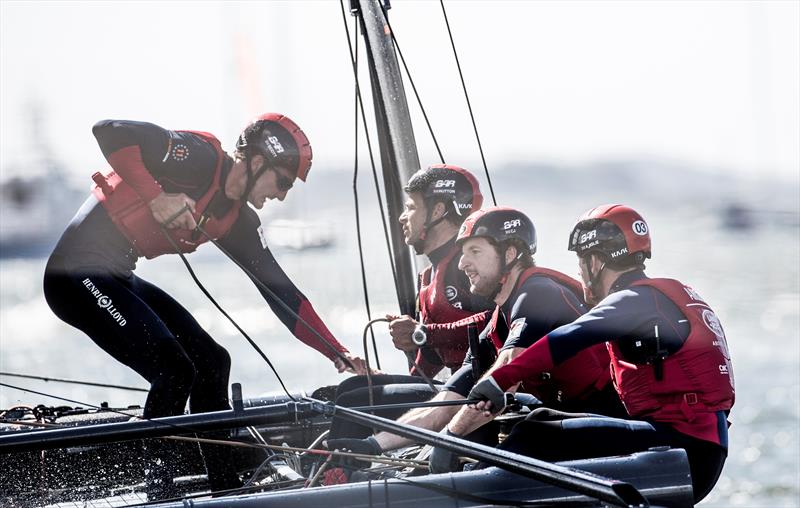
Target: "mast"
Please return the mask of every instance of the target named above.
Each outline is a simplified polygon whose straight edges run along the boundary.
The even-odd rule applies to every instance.
[[[398,220],[402,212],[405,199],[403,188],[413,173],[420,168],[420,164],[405,93],[392,39],[380,0],[352,0],[351,5],[360,15],[366,48],[377,128],[392,244],[392,251],[397,280],[397,295],[401,313],[414,316],[415,310],[416,287],[414,262],[409,249],[406,245]]]

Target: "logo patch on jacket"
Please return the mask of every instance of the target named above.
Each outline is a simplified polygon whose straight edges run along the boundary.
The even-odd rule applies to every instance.
[[[457,298],[458,294],[458,293],[457,289],[453,286],[447,286],[445,289],[445,294],[448,301],[452,301]]]
[[[185,161],[189,155],[189,150],[188,146],[182,143],[178,143],[172,147],[170,154],[172,159],[179,162]]]

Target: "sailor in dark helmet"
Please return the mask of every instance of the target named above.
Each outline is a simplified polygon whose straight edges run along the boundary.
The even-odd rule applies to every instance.
[[[493,207],[472,212],[461,226],[456,242],[461,248],[459,267],[469,277],[470,292],[490,298],[495,302],[494,312],[481,336],[477,352],[470,352],[460,369],[447,381],[444,392],[436,398],[465,399],[482,371],[491,371],[509,362],[532,343],[553,329],[572,321],[586,311],[579,282],[557,271],[536,266],[533,258],[537,245],[534,225],[527,215],[513,208]],[[564,409],[577,409],[605,414],[625,414],[614,391],[608,373],[609,356],[602,344],[584,351],[571,361],[548,372],[525,380],[525,388],[547,404]],[[400,422],[432,430],[442,430],[455,415],[459,422],[459,435],[466,436],[492,419],[476,412],[465,413],[454,406],[415,410],[399,418]],[[362,440],[349,439],[329,440],[328,447],[347,448],[361,452],[372,453],[407,446],[411,440],[385,432]],[[441,472],[450,468],[453,456],[440,454],[431,463],[432,472]],[[470,438],[496,443],[497,435],[491,436],[488,429]],[[478,356],[473,367],[473,355]]]
[[[480,209],[483,199],[476,178],[466,169],[452,165],[437,164],[418,171],[411,177],[405,188],[407,195],[404,211],[399,218],[404,234],[406,244],[413,247],[417,253],[426,255],[432,264],[420,273],[418,283],[418,312],[416,316],[386,315],[390,319],[389,330],[396,348],[414,355],[416,365],[411,367],[409,375],[380,375],[371,377],[372,393],[370,398],[365,378],[353,377],[341,383],[337,391],[337,403],[346,406],[368,405],[372,399],[376,404],[419,402],[436,395],[436,400],[453,398],[449,392],[433,393],[416,368],[430,379],[447,366],[454,371],[461,367],[468,349],[467,326],[474,322],[482,328],[488,320],[492,305],[490,300],[469,292],[469,280],[458,268],[460,250],[455,242],[459,227],[472,210]],[[372,429],[333,419],[329,440],[335,444],[337,439],[369,436]],[[385,417],[395,418],[402,415],[402,411],[380,413]]]
[[[339,371],[364,372],[364,361],[352,355],[334,338],[306,298],[284,273],[266,245],[255,208],[261,208],[267,199],[283,200],[298,179],[305,182],[312,162],[311,145],[302,130],[287,116],[269,112],[252,120],[238,139],[233,157],[225,153],[216,137],[206,132],[167,130],[151,123],[115,120],[99,121],[92,130],[112,171],[105,175],[97,173],[93,176],[96,185],[91,196],[75,216],[50,257],[44,277],[44,292],[47,302],[58,317],[85,332],[99,347],[149,381],[151,388],[144,406],[144,418],[182,414],[188,400],[191,413],[228,409],[228,379],[231,360],[226,350],[214,341],[187,310],[165,292],[133,273],[138,259],[191,251],[213,237],[243,266],[320,334],[314,334],[263,290],[262,295],[277,316],[297,338],[326,356]],[[224,465],[225,452],[206,445],[205,452],[212,489],[223,489],[240,484],[232,468]]]
[[[477,180],[469,171],[457,166],[440,164],[420,170],[411,177],[405,189],[407,196],[403,213],[399,216],[406,244],[412,246],[418,254],[425,254],[432,264],[420,273],[418,284],[418,317],[388,315],[390,332],[395,346],[401,350],[416,354],[416,363],[428,377],[434,377],[444,366],[455,370],[461,366],[467,350],[466,323],[454,328],[451,323],[473,316],[472,321],[483,326],[488,318],[488,310],[492,307],[490,301],[469,291],[469,283],[466,277],[458,268],[459,249],[454,242],[460,226],[468,215],[481,207],[483,200]],[[412,340],[413,332],[421,330],[425,338],[424,345]],[[412,367],[411,374],[416,374],[416,368]]]
[[[735,396],[732,366],[724,332],[715,313],[695,290],[676,280],[648,278],[644,272],[644,261],[651,257],[650,227],[639,213],[628,206],[613,204],[592,208],[578,220],[569,237],[569,250],[576,253],[586,299],[597,303],[588,313],[544,336],[507,365],[493,372],[476,385],[469,396],[486,400],[476,406],[477,411],[497,412],[504,407],[503,392],[521,381],[559,367],[587,348],[608,342],[614,385],[632,420],[617,420],[538,410],[516,426],[501,448],[552,461],[627,454],[661,445],[685,449],[689,459],[695,500],[703,499],[716,483],[727,455],[728,439],[728,417]]]

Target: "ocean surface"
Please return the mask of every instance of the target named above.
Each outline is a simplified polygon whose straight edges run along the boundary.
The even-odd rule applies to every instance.
[[[613,186],[577,175],[543,186],[529,181],[536,172],[508,169],[493,182],[500,202],[523,209],[536,222],[539,239],[538,264],[576,275],[575,257],[566,251],[567,236],[575,219],[587,208],[605,202],[625,202],[639,209],[651,227],[654,257],[648,264],[648,275],[675,277],[694,287],[716,311],[725,329],[733,360],[737,392],[730,431],[730,454],[721,479],[703,506],[800,506],[800,230],[797,225],[797,183],[768,185],[757,182],[721,183],[711,178],[669,174],[649,186],[621,176]],[[272,218],[297,218],[321,224],[334,233],[336,243],[328,248],[297,251],[274,249],[278,260],[342,343],[355,352],[360,352],[363,327],[367,321],[359,263],[349,175],[323,177],[293,193],[284,204],[269,204],[261,214],[266,224]],[[41,280],[46,256],[0,259],[0,371],[144,387],[144,381],[101,351],[82,333],[59,321],[50,311],[42,296]],[[265,351],[290,389],[309,391],[345,380],[322,355],[298,342],[273,315],[252,284],[241,271],[208,245],[188,258],[208,290]],[[141,262],[136,272],[174,295],[231,354],[233,361],[231,381],[242,383],[245,398],[280,389],[270,369],[196,287],[177,256]],[[398,310],[375,199],[366,195],[369,185],[362,186],[361,213],[370,303],[373,317]],[[144,403],[141,393],[2,377],[0,381],[77,401],[68,405],[98,405],[104,401],[115,407]],[[752,229],[726,229],[722,210],[741,195],[761,205]],[[404,372],[404,355],[393,349],[384,323],[374,326],[383,371]],[[0,386],[0,409],[22,404],[65,404],[59,400]]]

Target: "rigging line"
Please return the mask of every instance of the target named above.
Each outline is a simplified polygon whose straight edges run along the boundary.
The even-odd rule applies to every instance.
[[[395,288],[399,287],[396,268],[392,256],[392,251],[382,197],[371,143],[360,86],[356,88],[361,113],[361,117],[364,128],[365,137],[368,147],[368,151],[379,208],[390,265]],[[347,26],[346,17],[343,0],[339,0],[350,53],[351,64],[353,68],[354,78],[358,84],[358,71],[353,53],[353,47],[350,40],[349,29]],[[358,11],[359,18],[362,11]],[[398,294],[398,301],[400,301],[400,295]]]
[[[407,65],[400,47],[395,35],[395,32],[390,23],[388,14],[384,5],[380,2],[380,6],[383,11],[384,17],[392,38],[396,52],[399,56],[413,91],[416,99],[421,111],[442,164],[444,164],[445,160],[436,137],[434,131],[415,84],[410,71]]]
[[[377,318],[370,321],[365,327],[362,339],[365,356],[366,374],[368,389],[369,405],[374,406],[374,400],[372,377],[369,361],[368,349],[367,347],[366,338],[367,330],[372,329],[372,325],[378,322],[391,322],[391,320],[384,318]],[[435,385],[428,375],[426,375],[415,361],[414,355],[407,353],[408,360],[417,373],[428,385],[434,394],[438,393],[440,390]]]
[[[348,452],[336,450],[327,450],[293,447],[282,445],[276,445],[262,444],[231,440],[224,440],[183,436],[166,436],[162,439],[168,439],[177,441],[192,442],[207,444],[245,448],[290,452],[323,456],[329,456],[362,459],[369,459],[375,462],[391,465],[400,465],[412,467],[421,466],[427,466],[429,462],[422,460],[398,458],[390,456]]]
[[[372,376],[369,361],[369,357],[367,343],[367,330],[372,331],[372,325],[379,322],[389,322],[389,319],[383,318],[376,318],[368,322],[364,329],[362,340],[365,358],[364,358],[366,366],[366,374],[368,389],[369,405],[374,406],[374,398],[373,391]]]
[[[234,326],[266,362],[276,377],[283,390],[291,400],[296,402],[288,390],[273,364],[266,355],[250,337],[226,311],[221,306],[208,291],[200,281],[183,253],[175,243],[163,224],[160,227],[164,235],[175,250],[184,264],[193,280],[203,293],[211,302]],[[216,241],[211,238],[202,227],[198,223],[197,228],[230,258],[230,255],[219,246]],[[245,272],[253,281],[260,282],[246,269],[234,260]],[[274,293],[270,295],[288,308]]]
[[[372,319],[366,275],[366,270],[364,258],[361,230],[359,201],[357,184],[358,178],[358,152],[359,146],[358,142],[359,132],[358,126],[359,108],[358,98],[360,85],[356,79],[354,94],[354,157],[353,190],[356,225],[357,239],[363,291],[368,320]],[[358,19],[354,17],[355,51],[355,66],[358,70]],[[375,355],[377,370],[381,368],[374,332],[371,327],[370,329],[373,350]],[[347,35],[349,40],[350,36],[348,31]]]
[[[130,418],[135,418],[138,420],[146,421],[166,427],[170,427],[181,433],[202,433],[202,431],[198,431],[191,428],[170,423],[157,421],[154,419],[127,413],[113,408],[97,406],[92,404],[51,394],[0,382],[0,386],[3,386],[21,391],[68,402],[93,409],[110,412]],[[128,409],[129,412],[134,409]]]
[[[229,259],[241,269],[254,283],[257,287],[265,293],[290,315],[303,325],[314,335],[340,360],[354,372],[357,370],[353,364],[342,352],[337,349],[324,338],[319,331],[304,319],[287,304],[273,291],[265,284],[253,275],[247,267],[246,267],[231,254],[198,223],[197,229]],[[267,361],[277,376],[277,372],[261,350],[257,349]],[[295,400],[288,392],[283,384],[282,380],[278,377],[287,394],[291,400]],[[254,342],[250,338],[246,336],[253,346],[256,347]]]
[[[443,0],[440,0],[440,3],[446,25],[458,71],[468,108],[473,127],[489,187],[493,203],[496,207],[497,202],[485,158],[473,112],[462,71],[459,60],[449,22]]]
[[[0,376],[14,377],[38,380],[49,382],[57,382],[99,387],[142,392],[149,392],[148,389],[127,386],[92,382],[86,381],[74,380],[62,378],[58,378],[21,374],[5,372],[0,372]]]

